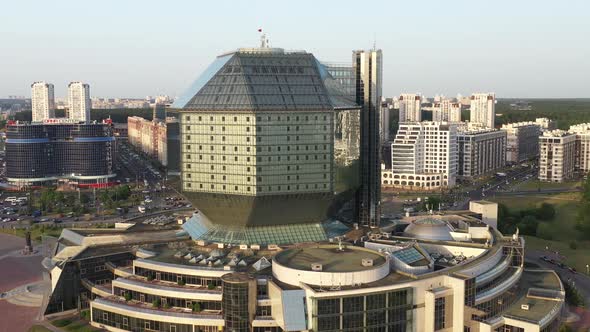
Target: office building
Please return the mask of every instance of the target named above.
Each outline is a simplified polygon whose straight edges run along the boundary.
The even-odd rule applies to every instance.
[[[495,128],[495,106],[496,98],[494,93],[475,93],[471,95],[470,108],[470,122],[478,123],[486,127],[491,128]]]
[[[382,50],[375,50],[365,51],[353,51],[353,66],[355,71],[357,96],[356,103],[362,107],[360,115],[361,119],[360,124],[360,187],[357,194],[356,211],[359,224],[371,227],[379,227],[381,211],[380,206],[381,185],[380,164],[380,154],[381,144],[380,137],[381,131],[379,118],[380,114],[382,83]]]
[[[24,187],[43,184],[51,184],[61,180],[67,180],[80,186],[89,186],[100,187],[112,185],[115,174],[113,165],[116,151],[115,138],[113,137],[111,125],[107,123],[100,123],[84,124],[62,120],[53,119],[40,123],[28,123],[12,122],[7,125],[6,136],[6,176],[9,183],[18,187]]]
[[[359,159],[360,139],[360,108],[355,104],[356,100],[356,89],[355,76],[352,63],[348,64],[322,62],[321,66],[331,75],[332,79],[328,80],[325,79],[324,82],[333,102],[334,110],[334,161],[337,166],[349,166],[355,161]]]
[[[432,111],[433,115],[432,120],[436,122],[461,122],[461,104],[448,99],[443,99],[438,102],[434,103]]]
[[[32,120],[34,122],[41,122],[46,119],[55,118],[55,109],[54,88],[53,84],[47,83],[42,81],[40,82],[36,82],[31,85]]]
[[[81,82],[70,82],[68,86],[68,110],[70,119],[82,122],[88,122],[91,120],[90,115],[91,107],[90,90],[89,85]]]
[[[128,131],[128,142],[139,149],[148,156],[153,159],[158,161],[161,165],[174,171],[178,169],[179,165],[179,157],[178,157],[180,145],[178,138],[179,123],[176,118],[168,117],[166,121],[156,120],[151,121],[137,116],[128,117],[127,131]],[[170,138],[176,136],[176,140]]]
[[[399,98],[399,123],[406,122],[418,122],[422,121],[422,97],[418,94],[402,94]]]
[[[338,84],[313,55],[303,51],[287,52],[280,48],[257,48],[245,48],[219,56],[170,108],[179,114],[181,151],[181,181],[183,193],[198,205],[202,215],[195,237],[236,244],[260,241],[259,235],[264,233],[265,241],[295,241],[308,232],[316,232],[321,240],[327,238],[322,223],[327,220],[327,212],[334,195],[334,109],[359,109],[355,104],[348,108],[342,94],[334,96],[329,91]],[[284,225],[292,225],[289,232],[284,232]]]
[[[387,331],[482,331],[554,332],[558,330],[565,305],[565,290],[557,274],[551,270],[527,268],[524,264],[525,240],[517,235],[504,236],[488,223],[497,215],[497,204],[486,202],[472,202],[487,208],[451,213],[409,215],[395,220],[399,230],[395,233],[384,232],[369,235],[368,240],[353,245],[348,242],[303,244],[295,246],[274,246],[244,245],[229,247],[190,241],[173,225],[120,225],[116,229],[63,230],[54,256],[44,262],[51,275],[52,291],[45,314],[80,308],[89,308],[91,325],[109,331],[213,332],[222,331],[251,332],[368,330]]]
[[[509,163],[517,163],[537,157],[539,153],[539,137],[541,134],[541,128],[539,124],[535,122],[519,122],[502,125],[501,130],[506,132],[507,136],[506,161]]]
[[[443,187],[453,187],[456,182],[458,162],[457,137],[457,124],[441,122],[411,122],[401,124],[394,140],[391,144],[392,166],[391,171],[384,170],[382,177],[382,185],[412,190],[431,190]]]
[[[567,132],[562,130],[545,131],[539,139],[539,149],[540,153],[539,160],[539,180],[550,182],[562,182],[573,177],[574,173],[576,158],[576,134]]]
[[[507,137],[505,131],[490,129],[481,129],[479,130],[460,130],[457,135],[458,153],[458,176],[465,178],[474,178],[492,173],[506,166],[506,147]]]

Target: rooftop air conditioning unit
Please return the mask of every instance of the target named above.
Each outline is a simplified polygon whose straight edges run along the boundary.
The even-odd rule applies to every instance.
[[[363,258],[361,262],[361,265],[365,267],[370,267],[374,265],[374,263],[373,259],[367,258]]]
[[[521,309],[523,310],[527,310],[528,312],[529,308],[529,304],[521,304]]]
[[[322,264],[316,263],[312,263],[311,266],[311,270],[314,271],[322,271],[323,267],[322,268]]]

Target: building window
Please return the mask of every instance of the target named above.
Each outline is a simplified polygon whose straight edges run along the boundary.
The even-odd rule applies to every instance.
[[[446,298],[443,297],[435,299],[435,316],[434,321],[435,319],[435,325],[434,329],[436,330],[440,330],[445,328],[445,299]]]

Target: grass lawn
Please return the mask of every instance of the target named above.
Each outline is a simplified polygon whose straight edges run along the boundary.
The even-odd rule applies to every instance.
[[[557,250],[562,255],[566,256],[565,263],[570,266],[574,266],[577,270],[582,272],[586,270],[585,266],[590,263],[590,241],[576,241],[578,247],[576,250],[570,249],[570,243],[578,238],[578,232],[575,228],[577,214],[577,210],[580,194],[578,193],[561,193],[563,194],[543,195],[537,195],[533,194],[518,196],[498,196],[490,200],[506,205],[512,211],[517,211],[529,208],[534,208],[545,202],[554,205],[556,212],[555,218],[548,223],[553,224],[553,240],[549,241],[536,237],[526,236],[526,248],[531,249],[544,250],[547,245],[551,250]]]
[[[31,234],[31,238],[33,241],[40,242],[42,235],[48,236],[59,237],[63,229],[63,228],[48,226],[43,226],[35,225],[30,228]],[[17,236],[25,238],[26,229],[22,228],[17,229],[7,228],[0,228],[0,232]]]
[[[558,189],[569,190],[574,189],[581,186],[583,184],[579,181],[561,183],[543,182],[535,180],[531,181],[526,181],[516,186],[514,190],[531,191],[535,191],[540,188],[542,190],[547,189],[551,190],[552,189]]]
[[[586,273],[586,264],[590,264],[590,242],[586,241],[582,242],[578,241],[578,248],[575,250],[569,248],[569,241],[550,241],[530,236],[525,236],[526,245],[526,249],[544,250],[547,245],[551,251],[558,251],[560,255],[565,256],[564,263],[575,268],[580,273]],[[560,269],[555,266],[556,271]]]
[[[51,324],[65,331],[72,332],[93,332],[102,331],[102,330],[95,328],[90,325],[88,321],[82,319],[76,318],[69,319],[58,319],[51,322]]]
[[[52,331],[43,326],[39,325],[34,325],[27,331],[30,332],[50,332]]]

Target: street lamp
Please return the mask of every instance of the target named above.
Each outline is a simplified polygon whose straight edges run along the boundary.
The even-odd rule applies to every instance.
[[[588,264],[586,265],[587,273],[589,276],[590,274],[590,265]]]

